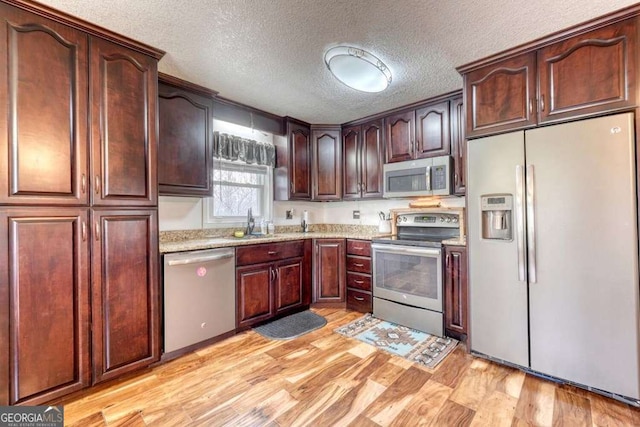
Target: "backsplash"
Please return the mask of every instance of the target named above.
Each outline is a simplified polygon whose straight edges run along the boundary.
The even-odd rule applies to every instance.
[[[384,200],[374,200],[331,202],[283,201],[276,201],[273,205],[273,221],[276,226],[290,226],[298,229],[303,211],[307,210],[309,214],[309,221],[311,225],[324,224],[334,224],[372,226],[377,226],[379,221],[379,211],[386,213],[391,209],[404,208],[409,207],[410,199],[405,199]],[[197,197],[182,197],[160,196],[159,201],[159,215],[160,231],[175,230],[188,230],[201,229],[203,225],[203,212],[202,199]],[[448,197],[440,199],[443,207],[465,207],[465,199],[461,197]],[[293,218],[289,220],[286,219],[286,210],[293,210]],[[353,219],[353,211],[360,211],[360,219]],[[242,224],[238,224],[235,229],[239,228]],[[225,229],[230,227],[226,224]]]

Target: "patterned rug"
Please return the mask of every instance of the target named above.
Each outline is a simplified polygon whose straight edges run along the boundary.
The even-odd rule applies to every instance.
[[[446,337],[442,338],[376,318],[372,314],[368,314],[342,327],[336,329],[333,331],[348,337],[358,339],[377,348],[420,364],[429,368],[435,368],[458,344],[457,340]]]

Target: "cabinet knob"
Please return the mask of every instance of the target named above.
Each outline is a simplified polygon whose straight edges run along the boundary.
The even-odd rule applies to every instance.
[[[532,114],[533,114],[533,98],[530,98],[529,103],[529,113]]]
[[[456,173],[454,173],[454,184],[457,188],[458,184],[458,174]]]
[[[273,255],[271,256],[276,255],[278,254],[278,251],[268,251],[268,255]]]
[[[450,254],[447,254],[445,259],[445,263],[447,267],[449,266],[450,262]]]
[[[84,220],[82,223],[82,241],[86,241],[87,236],[87,232],[86,223]]]
[[[100,229],[98,221],[96,221],[95,224],[95,228],[94,232],[95,236],[95,240],[98,241],[100,240]]]
[[[545,101],[544,94],[541,95],[540,107],[542,112],[546,111],[545,110]]]
[[[98,175],[96,175],[95,180],[95,193],[98,194],[100,193],[100,187],[101,185],[100,180],[100,176]]]
[[[81,190],[84,195],[86,192],[86,175],[84,174],[82,174],[81,181]]]

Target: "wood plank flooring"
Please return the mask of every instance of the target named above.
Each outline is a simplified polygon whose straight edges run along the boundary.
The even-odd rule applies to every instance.
[[[470,355],[460,346],[433,371],[374,349],[366,344],[332,333],[334,329],[359,317],[359,313],[336,309],[314,310],[328,319],[328,326],[291,341],[270,341],[251,331],[239,335],[123,380],[109,383],[60,402],[65,405],[65,424],[75,426],[405,426],[640,426],[640,410],[607,398],[574,387],[558,385]]]

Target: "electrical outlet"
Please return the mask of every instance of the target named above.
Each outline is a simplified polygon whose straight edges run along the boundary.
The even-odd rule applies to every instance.
[[[293,219],[293,215],[294,211],[293,209],[289,210],[286,210],[286,219]]]
[[[360,219],[360,211],[358,210],[354,210],[353,213],[353,219]]]

